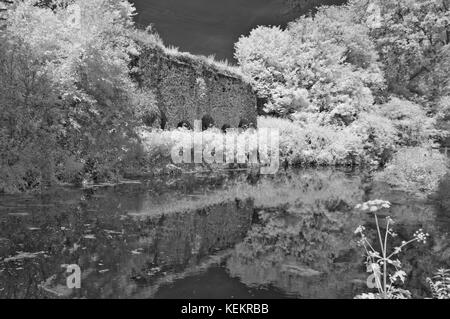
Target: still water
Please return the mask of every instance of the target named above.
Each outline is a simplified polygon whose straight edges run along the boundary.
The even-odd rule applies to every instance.
[[[366,273],[361,249],[356,245],[354,231],[359,224],[373,230],[373,216],[353,210],[356,204],[372,199],[386,199],[394,204],[389,213],[396,221],[395,229],[399,235],[398,241],[410,238],[416,229],[422,228],[432,236],[427,244],[410,246],[401,256],[408,278],[405,286],[417,297],[425,297],[429,294],[425,279],[440,267],[450,267],[450,178],[443,181],[438,192],[427,197],[409,195],[372,182],[370,173],[358,171],[320,170],[300,170],[264,177],[242,173],[199,174],[111,186],[99,186],[87,189],[61,188],[40,196],[0,196],[0,298],[351,298],[366,290]],[[68,290],[64,265],[77,264],[81,269],[81,289]],[[230,191],[245,185],[246,192],[238,190],[239,199],[233,198]]]

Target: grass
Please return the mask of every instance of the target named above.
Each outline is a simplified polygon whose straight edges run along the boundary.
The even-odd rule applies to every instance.
[[[198,68],[203,68],[215,73],[218,73],[230,77],[236,78],[245,82],[249,83],[247,78],[238,66],[231,63],[227,60],[216,60],[214,55],[207,56],[201,55],[196,55],[186,52],[179,51],[179,48],[172,46],[166,46],[158,35],[144,30],[137,30],[133,36],[135,40],[141,44],[143,48],[148,48],[158,50],[163,54],[169,58],[176,61],[186,63]]]

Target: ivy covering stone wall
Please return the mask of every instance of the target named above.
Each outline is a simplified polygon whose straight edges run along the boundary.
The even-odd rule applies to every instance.
[[[230,127],[238,127],[242,125],[256,125],[257,119],[257,111],[256,107],[257,97],[250,85],[239,74],[217,68],[205,58],[196,57],[186,54],[170,54],[158,47],[151,48],[147,47],[141,55],[138,63],[140,71],[140,83],[145,87],[153,89],[156,96],[161,115],[161,128],[170,129],[177,127],[186,122],[192,128],[195,120],[212,119],[214,126],[219,128]]]

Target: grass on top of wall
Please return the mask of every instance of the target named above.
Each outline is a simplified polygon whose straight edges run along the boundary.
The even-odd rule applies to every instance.
[[[152,49],[158,50],[169,58],[180,62],[189,64],[194,67],[207,69],[212,72],[239,79],[247,83],[249,83],[248,79],[241,71],[240,67],[232,64],[226,60],[216,60],[214,55],[207,56],[201,55],[195,55],[188,52],[181,52],[178,47],[170,46],[166,46],[158,34],[143,30],[136,30],[134,34],[134,39],[144,47],[148,47]]]

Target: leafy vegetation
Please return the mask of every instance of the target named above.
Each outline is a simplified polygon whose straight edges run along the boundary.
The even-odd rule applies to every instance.
[[[450,26],[449,1],[407,0],[392,2],[376,2],[351,0],[348,5],[321,7],[314,16],[301,16],[284,30],[278,27],[258,27],[247,36],[242,36],[236,45],[235,56],[245,73],[249,75],[260,96],[267,99],[266,110],[271,114],[284,115],[300,111],[312,113],[324,123],[339,123],[349,125],[360,112],[372,109],[374,102],[379,103],[391,94],[418,102],[428,107],[449,93],[449,70]]]
[[[381,211],[390,209],[392,203],[382,200],[373,200],[356,206],[357,209],[374,215],[376,227],[376,238],[374,243],[370,241],[364,226],[360,226],[355,230],[355,234],[359,237],[358,245],[364,249],[365,261],[367,272],[371,274],[367,280],[367,284],[368,288],[377,290],[377,293],[363,293],[356,296],[355,299],[410,299],[413,297],[410,291],[401,288],[405,283],[407,275],[403,268],[402,263],[398,257],[401,252],[405,251],[405,248],[416,242],[426,244],[430,235],[421,229],[415,232],[413,238],[407,241],[403,241],[396,247],[394,247],[392,252],[388,252],[388,244],[393,245],[389,241],[394,241],[398,236],[392,228],[395,223],[391,217],[387,216],[385,220],[384,233],[378,215]],[[427,277],[426,281],[430,287],[432,299],[450,299],[450,270],[441,269],[436,272],[432,279]],[[376,249],[378,245],[380,250]]]
[[[411,240],[402,242],[399,246],[395,247],[392,252],[388,251],[388,245],[389,241],[398,236],[391,227],[396,223],[390,217],[386,217],[384,235],[382,232],[377,213],[378,211],[390,208],[391,203],[383,200],[374,200],[356,206],[356,208],[369,213],[373,214],[376,222],[377,238],[379,242],[379,250],[376,249],[375,243],[371,243],[366,235],[364,226],[359,226],[354,233],[361,237],[357,244],[364,248],[365,253],[367,272],[371,274],[367,281],[369,288],[377,289],[379,293],[364,293],[356,297],[356,299],[408,299],[412,297],[409,291],[399,288],[398,283],[404,283],[406,278],[406,273],[402,269],[402,263],[397,257],[405,247],[415,242],[421,242],[425,244],[429,235],[421,229],[416,232]],[[389,271],[393,268],[394,272]]]
[[[435,299],[450,299],[450,269],[439,269],[432,278],[427,278],[427,281],[430,286],[431,291],[432,293],[432,297]]]
[[[420,101],[433,102],[439,100],[448,90],[449,59],[450,39],[450,0],[437,1],[423,0],[377,1],[375,6],[372,1],[363,1],[351,0],[349,6],[355,13],[356,21],[369,27],[369,34],[383,63],[383,68],[389,91],[407,98]]]
[[[397,145],[397,131],[392,122],[385,118],[372,113],[363,113],[358,120],[346,127],[334,125],[322,126],[316,123],[294,123],[286,119],[263,117],[259,120],[259,127],[280,128],[280,147],[281,157],[287,163],[294,166],[327,165],[345,166],[366,165],[379,165],[387,162],[396,149]]]
[[[376,175],[376,179],[387,183],[392,186],[406,190],[417,194],[424,193],[428,193],[437,190],[439,182],[446,174],[448,170],[448,161],[446,156],[431,148],[419,147],[413,148],[404,148],[394,155],[393,159],[384,170]]]
[[[383,176],[396,185],[428,191],[435,189],[437,181],[445,170],[445,159],[437,154],[431,158],[427,158],[422,151],[435,141],[443,141],[447,134],[444,130],[448,129],[449,51],[450,20],[449,1],[410,0],[391,2],[354,1],[342,6],[323,6],[312,16],[303,16],[292,22],[285,28],[260,26],[240,38],[235,47],[235,56],[260,98],[266,101],[264,110],[267,115],[285,119],[263,118],[261,126],[281,127],[281,153],[286,163],[293,165],[385,165],[394,159]]]
[[[251,32],[248,37],[242,36],[236,45],[235,56],[245,73],[253,80],[253,84],[260,96],[268,100],[266,107],[268,114],[283,115],[298,113],[322,124],[348,125],[356,119],[359,113],[370,109],[374,102],[376,93],[384,87],[384,80],[375,46],[368,36],[369,28],[358,25],[351,20],[352,12],[348,7],[326,7],[319,10],[314,17],[304,16],[291,23],[286,30],[275,27],[259,27]]]
[[[448,1],[402,0],[395,3],[373,3],[369,1],[350,1],[346,5],[320,7],[314,15],[303,16],[292,22],[285,28],[260,26],[238,40],[234,52],[240,67],[215,61],[213,57],[198,57],[164,45],[160,37],[150,29],[138,31],[133,24],[134,7],[125,0],[48,0],[12,1],[2,13],[0,32],[0,192],[29,191],[57,182],[83,183],[117,179],[122,173],[158,171],[171,163],[171,148],[192,133],[183,131],[165,132],[142,128],[146,118],[153,118],[158,112],[154,94],[133,81],[138,71],[134,66],[143,46],[152,45],[178,61],[189,61],[250,82],[265,104],[265,116],[259,119],[259,127],[280,128],[280,156],[285,166],[365,165],[382,166],[394,160],[387,169],[390,173],[408,151],[400,149],[413,147],[420,150],[433,141],[444,141],[449,119],[449,19]],[[402,185],[413,183],[422,190],[430,190],[443,170],[442,160],[433,157],[428,165],[411,163],[424,159],[419,153],[407,159],[408,164],[402,167]],[[223,148],[214,141],[223,137],[219,130],[213,128],[205,136],[206,148],[219,152]],[[252,135],[245,131],[240,137],[252,139]]]
[[[0,142],[1,166],[0,191],[23,191],[32,189],[57,180],[80,182],[84,179],[96,181],[113,177],[119,168],[127,151],[135,141],[134,127],[139,124],[142,113],[155,107],[152,93],[141,90],[132,81],[130,75],[133,71],[129,66],[132,55],[139,55],[139,48],[132,39],[134,7],[125,1],[97,0],[53,1],[50,6],[43,6],[39,0],[16,1],[6,13],[5,27],[1,30],[0,53]]]

